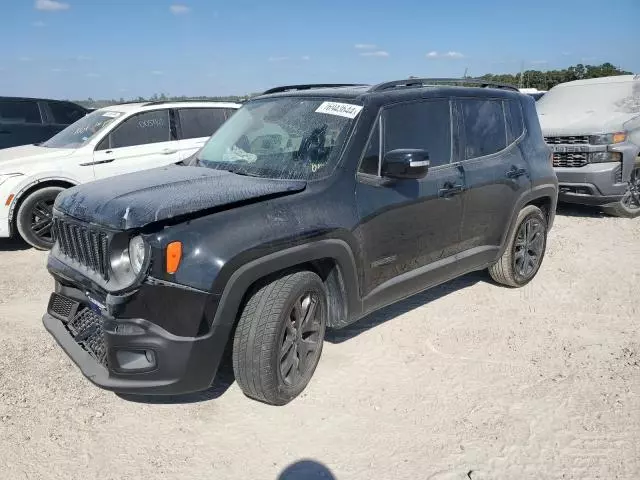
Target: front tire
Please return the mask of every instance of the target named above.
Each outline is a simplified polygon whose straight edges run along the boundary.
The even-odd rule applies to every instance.
[[[232,355],[235,378],[245,395],[259,401],[274,405],[284,405],[291,401],[303,391],[309,382],[320,359],[327,321],[327,290],[321,279],[313,272],[301,271],[283,276],[257,289],[250,297],[243,310],[235,332]]]
[[[626,193],[625,193],[620,201],[614,204],[603,207],[603,211],[609,215],[618,217],[629,218],[635,218],[640,216],[640,167],[634,170],[631,175]]]
[[[546,217],[538,207],[530,205],[522,209],[517,217],[516,226],[509,239],[505,251],[497,262],[489,268],[489,273],[495,282],[511,287],[522,287],[531,281],[537,273],[542,263],[546,249],[548,227]]]
[[[19,233],[23,240],[37,249],[42,250],[47,250],[51,248],[54,242],[52,231],[53,205],[57,195],[65,189],[61,187],[45,187],[29,194],[27,198],[22,202],[17,212],[16,219],[16,225]]]

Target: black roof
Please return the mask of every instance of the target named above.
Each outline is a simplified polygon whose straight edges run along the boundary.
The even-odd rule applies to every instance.
[[[76,104],[75,103],[75,102],[67,100],[61,99],[42,98],[28,97],[5,96],[0,96],[0,100],[4,100],[25,101],[39,101],[62,102],[67,102]]]
[[[373,85],[345,84],[319,84],[295,85],[271,88],[255,98],[288,97],[292,96],[301,97],[324,97],[349,99],[363,103],[368,99],[380,99],[397,100],[414,98],[418,96],[432,96],[436,92],[441,95],[451,94],[479,96],[495,96],[499,89],[501,96],[520,95],[517,87],[511,85],[489,82],[482,79],[450,79],[410,78]]]

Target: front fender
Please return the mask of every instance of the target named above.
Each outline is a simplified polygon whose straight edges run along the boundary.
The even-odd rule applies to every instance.
[[[355,259],[350,247],[345,241],[337,239],[326,239],[300,245],[275,252],[251,261],[230,272],[222,269],[214,284],[213,291],[218,291],[224,284],[212,323],[212,329],[230,328],[234,323],[245,294],[255,282],[271,274],[302,264],[326,258],[335,260],[342,276],[348,309],[346,317],[351,318],[358,316],[362,310],[362,305],[359,293],[357,269]],[[216,294],[212,298],[219,298]]]
[[[9,218],[12,219],[16,205],[18,205],[24,197],[24,195],[36,185],[49,182],[56,182],[65,183],[74,186],[80,183],[79,180],[68,175],[44,172],[44,173],[36,175],[29,175],[24,177],[20,177],[20,182],[15,185],[12,192],[14,196],[10,206],[9,214]]]

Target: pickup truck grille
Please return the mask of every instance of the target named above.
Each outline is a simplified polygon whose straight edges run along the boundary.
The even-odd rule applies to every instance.
[[[589,136],[585,135],[580,135],[578,136],[568,136],[548,137],[543,138],[547,144],[589,144]]]
[[[54,218],[52,230],[54,239],[58,244],[61,253],[99,274],[105,280],[109,280],[108,245],[108,238],[107,234],[78,224],[67,222],[59,218]]]
[[[588,154],[585,152],[577,152],[573,153],[559,152],[555,152],[553,155],[553,167],[582,167],[588,164],[587,156]]]

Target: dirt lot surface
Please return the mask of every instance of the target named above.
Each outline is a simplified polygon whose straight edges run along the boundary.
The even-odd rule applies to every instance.
[[[394,479],[453,479],[640,478],[640,221],[601,217],[589,210],[565,208],[558,217],[540,275],[525,289],[513,290],[492,285],[484,274],[472,274],[381,311],[346,330],[331,333],[312,383],[302,396],[286,407],[271,407],[246,399],[226,371],[209,392],[161,400],[123,398],[91,386],[45,331],[40,322],[53,283],[44,268],[45,254],[6,242],[0,246],[3,274],[0,278],[0,479],[275,479],[279,478]]]

